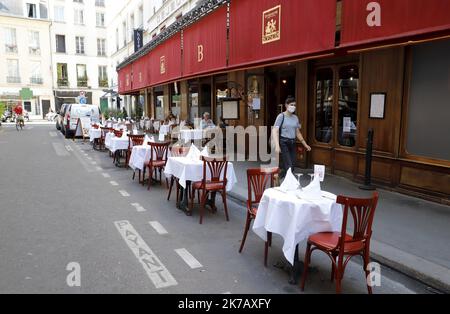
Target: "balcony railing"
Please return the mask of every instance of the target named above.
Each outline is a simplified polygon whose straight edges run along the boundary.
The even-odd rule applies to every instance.
[[[77,86],[80,87],[87,87],[88,85],[88,79],[86,78],[78,78],[77,81]]]
[[[11,44],[5,44],[5,52],[8,53],[18,53],[18,50],[17,45]]]
[[[30,77],[30,83],[33,84],[43,84],[43,78],[41,77]]]
[[[106,79],[99,79],[99,83],[98,81],[99,87],[108,87],[108,80]]]
[[[70,84],[69,83],[67,78],[58,78],[57,83],[58,86],[61,87],[66,87]]]
[[[21,80],[19,76],[7,76],[7,82],[10,83],[20,83],[21,81]]]

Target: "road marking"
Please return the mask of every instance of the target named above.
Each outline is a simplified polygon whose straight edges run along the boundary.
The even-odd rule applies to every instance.
[[[144,212],[147,210],[138,203],[132,203],[131,205],[136,208],[137,211],[140,212]]]
[[[102,168],[97,166],[96,169],[97,171],[101,171],[104,169]]]
[[[92,165],[96,165],[98,163],[94,161],[91,162]]]
[[[124,190],[119,190],[119,193],[124,197],[128,197],[131,195],[129,193]]]
[[[110,181],[110,184],[114,186],[118,186],[119,184],[118,183],[114,181]]]
[[[71,146],[70,145],[66,145],[65,148],[68,150],[66,151],[72,152],[73,150]]]
[[[56,132],[49,132],[49,135],[52,137],[57,137],[58,136]]]
[[[103,177],[108,178],[110,178],[110,175],[106,173],[102,173]]]
[[[62,143],[52,143],[52,145],[55,151],[58,156],[69,156],[69,154]]]
[[[92,160],[92,157],[88,157],[86,154],[88,160]]]
[[[182,249],[175,249],[175,251],[185,262],[191,269],[194,269],[203,267],[201,263],[190,253],[184,248],[180,248]]]
[[[178,283],[168,270],[159,259],[152,251],[129,222],[125,220],[123,221],[119,221],[113,222],[127,245],[134,254],[143,267],[150,279],[157,289],[164,288],[177,285]]]
[[[157,233],[161,235],[168,234],[167,230],[157,221],[150,221],[149,224],[154,228]]]

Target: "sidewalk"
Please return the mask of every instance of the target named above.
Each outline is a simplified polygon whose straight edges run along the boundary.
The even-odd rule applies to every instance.
[[[450,207],[378,188],[380,196],[374,221],[371,248],[371,258],[379,262],[420,280],[429,285],[450,294],[450,246],[448,242],[450,238]],[[370,196],[371,192],[360,190],[357,183],[341,177],[327,174],[321,189],[337,194],[359,197]],[[244,206],[247,198],[247,187],[246,168],[259,167],[259,163],[253,162],[233,162],[238,182],[229,195]],[[308,170],[301,170],[302,173]]]

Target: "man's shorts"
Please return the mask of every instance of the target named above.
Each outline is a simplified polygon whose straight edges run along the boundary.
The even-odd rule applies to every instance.
[[[24,119],[22,115],[18,115],[20,116],[17,116],[17,121],[24,122]]]

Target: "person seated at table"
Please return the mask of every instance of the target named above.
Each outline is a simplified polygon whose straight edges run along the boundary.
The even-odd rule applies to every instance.
[[[164,121],[164,125],[170,125],[168,126],[175,124],[176,124],[176,118],[171,112],[166,118]]]
[[[213,122],[210,118],[210,116],[209,112],[205,112],[203,115],[203,119],[201,121],[200,125],[201,129],[212,128],[216,127],[215,126]]]

